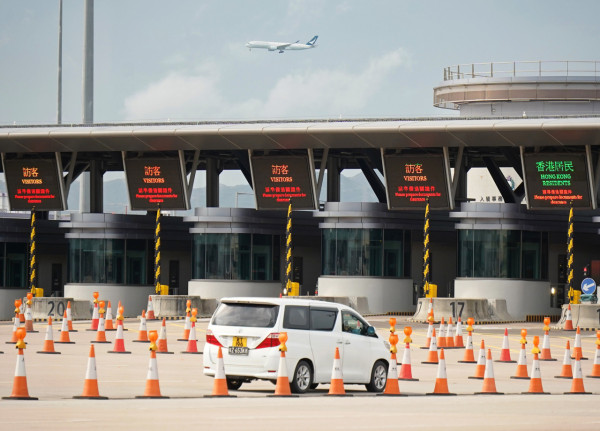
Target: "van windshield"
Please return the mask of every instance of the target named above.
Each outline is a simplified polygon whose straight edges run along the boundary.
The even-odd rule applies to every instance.
[[[257,304],[235,303],[222,303],[216,312],[213,318],[212,324],[219,326],[235,326],[250,327],[269,328],[274,326],[276,322],[280,306],[272,304]]]

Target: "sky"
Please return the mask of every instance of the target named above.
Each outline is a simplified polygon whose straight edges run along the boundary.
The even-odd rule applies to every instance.
[[[478,0],[444,1],[411,0],[373,1],[293,0],[289,1],[103,0],[95,2],[94,122],[183,121],[277,119],[397,118],[457,115],[455,111],[432,107],[433,88],[442,82],[444,68],[450,65],[496,61],[533,60],[596,60],[597,18],[600,14],[599,0],[560,1],[548,0]],[[0,124],[55,124],[57,113],[58,0],[0,0]],[[82,114],[83,0],[63,0],[63,123],[81,123]],[[251,40],[306,41],[318,34],[317,49],[281,53],[247,49],[244,44]]]

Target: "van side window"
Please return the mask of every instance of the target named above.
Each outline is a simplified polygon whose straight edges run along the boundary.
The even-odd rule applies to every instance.
[[[311,330],[324,331],[332,331],[334,327],[336,321],[337,313],[337,309],[323,308],[316,308],[310,307],[310,326]]]
[[[369,325],[363,320],[354,314],[346,310],[342,310],[342,331],[355,334],[363,335],[367,335],[367,329]]]
[[[309,308],[304,306],[294,306],[286,305],[284,314],[283,325],[284,329],[292,329],[309,330]]]

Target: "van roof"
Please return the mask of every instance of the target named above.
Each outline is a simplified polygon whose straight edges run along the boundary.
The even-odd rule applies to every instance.
[[[336,307],[342,309],[354,310],[352,308],[340,303],[322,300],[293,297],[271,298],[273,297],[226,297],[221,299],[221,302],[230,303],[240,303],[263,304],[285,305],[288,304],[310,306],[327,306]]]

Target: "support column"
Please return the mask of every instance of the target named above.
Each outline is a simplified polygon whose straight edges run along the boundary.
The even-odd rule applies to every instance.
[[[103,177],[104,171],[102,167],[102,161],[90,161],[89,173],[90,179],[90,213],[103,213]]]
[[[336,157],[329,156],[327,163],[327,202],[340,202],[341,191],[340,176],[341,172],[340,163],[340,159]]]
[[[219,177],[221,170],[219,168],[218,159],[210,157],[206,158],[206,207],[219,207]]]

